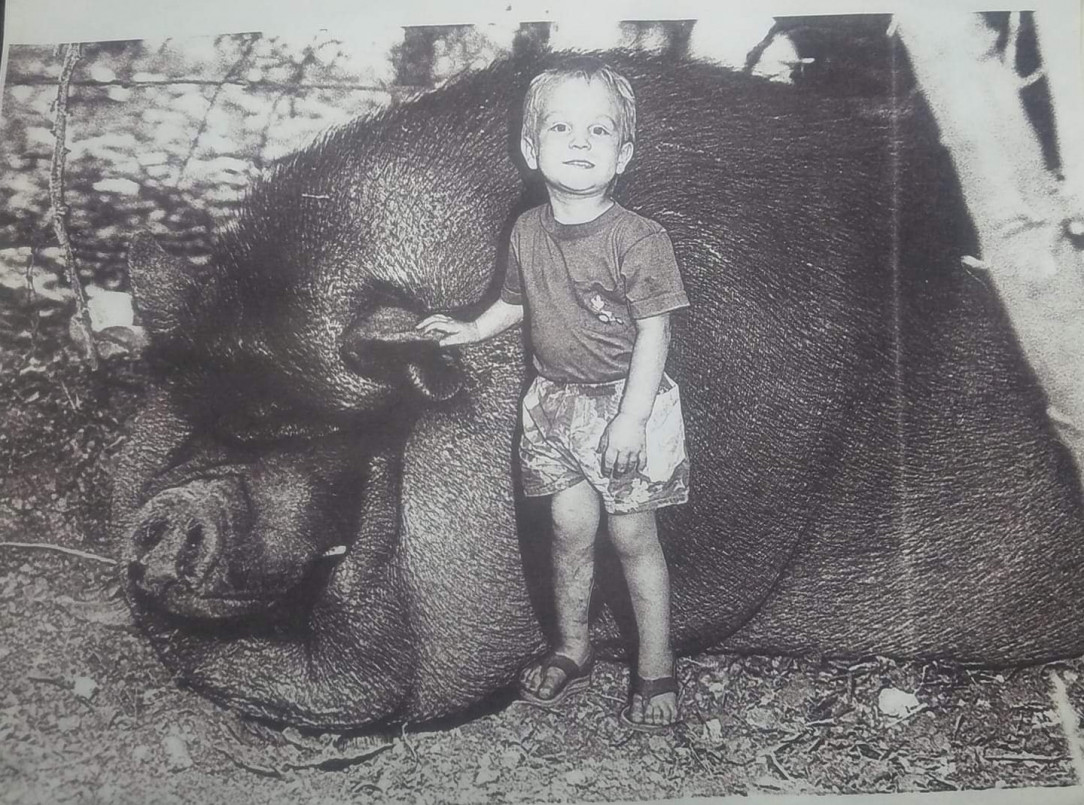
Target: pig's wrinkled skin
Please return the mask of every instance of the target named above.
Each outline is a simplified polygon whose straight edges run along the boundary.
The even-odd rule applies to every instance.
[[[509,224],[532,197],[513,163],[518,131],[514,113],[533,68],[504,63],[372,120],[353,122],[283,162],[254,189],[208,269],[188,268],[143,235],[130,248],[131,283],[163,371],[133,429],[115,479],[114,526],[127,551],[134,612],[165,662],[195,689],[250,714],[329,728],[432,718],[464,709],[507,684],[541,646],[548,612],[543,504],[516,499],[514,441],[525,362],[520,332],[448,352],[414,336],[413,324],[432,311],[474,315],[497,292]],[[1021,663],[1079,654],[1084,650],[1084,542],[1073,466],[1050,432],[1043,401],[992,291],[957,265],[969,237],[949,170],[928,121],[912,111],[821,97],[705,66],[615,54],[639,95],[640,125],[635,157],[616,193],[623,203],[665,225],[675,245],[693,307],[676,317],[669,369],[682,386],[693,477],[690,503],[658,516],[672,576],[675,641],[683,652],[707,648]],[[623,657],[634,632],[612,556],[603,555],[594,638],[604,654]]]

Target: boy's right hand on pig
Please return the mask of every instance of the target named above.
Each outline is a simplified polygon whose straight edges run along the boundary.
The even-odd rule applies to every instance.
[[[433,334],[440,335],[439,345],[443,347],[464,344],[477,343],[480,339],[479,330],[475,322],[466,322],[457,320],[443,314],[435,314],[427,317],[417,324],[415,329],[428,336]]]

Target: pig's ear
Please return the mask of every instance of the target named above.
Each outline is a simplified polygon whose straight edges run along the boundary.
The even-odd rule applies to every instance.
[[[130,242],[128,253],[129,278],[135,302],[143,323],[155,337],[170,339],[181,334],[191,318],[190,310],[199,294],[201,278],[195,267],[166,253],[149,233],[141,232]]]
[[[343,360],[357,373],[377,381],[406,383],[415,391],[428,400],[440,401],[449,399],[458,393],[462,386],[462,370],[453,356],[441,350],[433,338],[425,336],[414,329],[418,316],[402,308],[382,306],[364,315],[347,328],[343,335],[342,348]]]

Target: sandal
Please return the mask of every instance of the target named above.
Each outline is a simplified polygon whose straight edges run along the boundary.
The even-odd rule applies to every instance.
[[[567,656],[552,651],[542,659],[538,667],[543,678],[552,667],[564,672],[564,679],[559,683],[551,697],[545,698],[526,688],[521,681],[519,688],[520,700],[528,704],[545,709],[549,709],[558,706],[571,696],[585,690],[590,684],[594,663],[593,651],[582,666]]]
[[[634,674],[632,683],[630,687],[630,702],[620,711],[619,720],[623,726],[633,730],[648,733],[661,733],[673,728],[680,720],[680,709],[675,716],[674,721],[668,724],[655,724],[633,721],[630,717],[632,702],[632,696],[636,695],[640,696],[642,702],[651,700],[657,696],[669,693],[679,695],[679,688],[675,677],[671,675],[665,677],[646,679]]]

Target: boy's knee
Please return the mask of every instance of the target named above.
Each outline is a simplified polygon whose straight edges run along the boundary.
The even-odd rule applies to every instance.
[[[608,514],[607,519],[607,529],[615,550],[620,557],[636,557],[661,550],[658,542],[654,511],[620,514]]]
[[[564,528],[555,522],[553,533],[553,550],[556,557],[563,558],[570,561],[577,561],[594,555],[593,554],[596,533],[596,529],[572,528]]]

